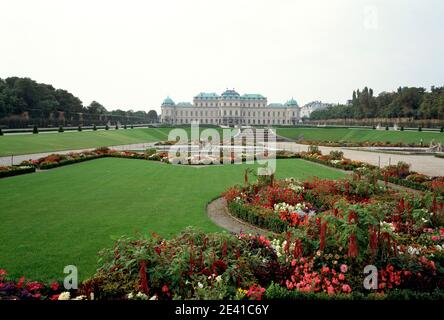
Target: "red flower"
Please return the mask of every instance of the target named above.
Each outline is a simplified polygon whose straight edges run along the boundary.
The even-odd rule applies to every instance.
[[[52,295],[50,298],[50,300],[54,301],[57,300],[58,300],[58,299],[60,295],[61,294],[54,294],[56,295]]]
[[[43,288],[43,285],[37,282],[28,282],[26,285],[26,289],[31,292],[34,291],[35,291],[39,290]]]
[[[17,284],[17,288],[20,289],[22,288],[25,278],[26,277],[21,277],[18,282]]]
[[[166,293],[170,290],[169,289],[167,285],[164,285],[162,288],[162,292]]]
[[[143,292],[148,295],[149,291],[148,283],[147,279],[146,270],[146,263],[143,259],[140,263],[139,278],[140,276],[140,286]]]
[[[59,290],[59,284],[57,282],[53,282],[50,286],[51,290],[55,291]]]

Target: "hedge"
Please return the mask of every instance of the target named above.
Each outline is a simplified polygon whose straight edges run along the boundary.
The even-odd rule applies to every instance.
[[[23,174],[32,173],[36,171],[35,167],[31,166],[23,167],[17,167],[13,166],[11,170],[0,171],[0,178],[2,178],[14,176]]]
[[[429,292],[414,291],[407,289],[397,289],[387,292],[383,295],[378,295],[369,291],[368,293],[360,292],[352,292],[349,294],[341,294],[329,295],[325,293],[303,292],[296,290],[289,290],[286,288],[273,283],[265,290],[264,299],[297,300],[311,300],[309,301],[318,300],[444,300],[444,292],[438,290]]]
[[[252,208],[236,202],[231,200],[228,205],[229,212],[234,216],[242,220],[260,228],[265,229],[277,233],[281,233],[286,231],[288,226],[286,223],[277,217],[260,215],[253,211]]]

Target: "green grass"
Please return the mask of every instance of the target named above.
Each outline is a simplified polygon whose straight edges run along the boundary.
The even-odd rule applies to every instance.
[[[49,133],[9,135],[0,136],[0,156],[4,156],[56,151],[99,147],[151,142],[168,140],[168,135],[172,128],[138,128],[136,129],[103,130],[95,131],[72,131],[60,133],[56,132]],[[189,138],[191,138],[191,130],[190,126],[181,127],[186,130]],[[222,138],[222,129],[217,128],[218,131]],[[201,131],[207,128],[204,126],[200,126]]]
[[[78,266],[80,279],[84,279],[94,274],[99,250],[112,244],[114,239],[123,235],[133,235],[137,232],[147,234],[154,232],[168,237],[191,225],[209,232],[222,230],[210,221],[206,214],[206,204],[230,186],[243,181],[243,175],[246,165],[237,165],[198,167],[173,166],[151,161],[106,158],[82,163],[48,171],[2,179],[0,181],[0,268],[7,269],[15,278],[23,275],[35,279],[48,281],[63,278],[63,266],[72,264]],[[294,177],[303,179],[315,176],[326,178],[338,178],[344,175],[332,169],[300,160],[277,160],[277,178]]]
[[[437,132],[401,131],[393,131],[365,129],[345,128],[277,128],[277,134],[295,140],[302,136],[304,140],[323,141],[331,141],[336,142],[340,141],[353,142],[362,142],[366,141],[375,142],[385,142],[396,143],[400,142],[407,143],[420,143],[421,139],[423,139],[424,144],[428,144],[432,141],[444,143],[444,133]]]
[[[166,140],[168,136],[169,128],[137,128],[139,129],[115,130],[86,131],[78,132],[74,131],[61,133],[45,133],[33,134],[5,135],[0,137],[0,156],[45,152],[96,147],[128,144]]]

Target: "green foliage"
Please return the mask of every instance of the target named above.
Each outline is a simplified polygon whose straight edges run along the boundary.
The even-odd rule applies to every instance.
[[[107,124],[106,123],[105,130],[109,130],[109,125]]]
[[[34,125],[33,130],[33,134],[38,134],[39,132],[37,125]]]
[[[65,132],[64,131],[64,129],[62,125],[60,126],[59,127],[58,132],[61,133]]]
[[[95,123],[93,126],[93,131],[97,131],[97,127]]]
[[[329,107],[325,109],[313,111],[310,116],[310,120],[338,119],[355,118],[353,119],[372,118],[416,117],[420,119],[444,119],[444,113],[443,103],[444,99],[444,87],[432,87],[428,93],[424,88],[410,87],[401,87],[395,92],[381,92],[378,96],[374,96],[372,89],[366,87],[363,89],[354,91],[350,105],[338,105]]]
[[[420,132],[422,131],[422,127],[420,125],[418,128],[419,133]]]
[[[0,136],[3,136],[3,132],[1,126],[0,129]]]
[[[78,129],[79,132],[82,131],[82,128],[79,124]]]

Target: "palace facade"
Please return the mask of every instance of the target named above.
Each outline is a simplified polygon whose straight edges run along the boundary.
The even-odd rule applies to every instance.
[[[234,90],[227,90],[220,95],[213,93],[201,93],[194,97],[193,103],[183,102],[175,103],[169,96],[164,100],[161,106],[161,122],[167,124],[189,124],[193,122],[197,122],[201,124],[226,125],[287,125],[296,124],[300,119],[300,109],[297,102],[293,99],[288,100],[285,104],[277,103],[273,103],[267,104],[267,98],[259,94],[245,94],[241,95]]]

